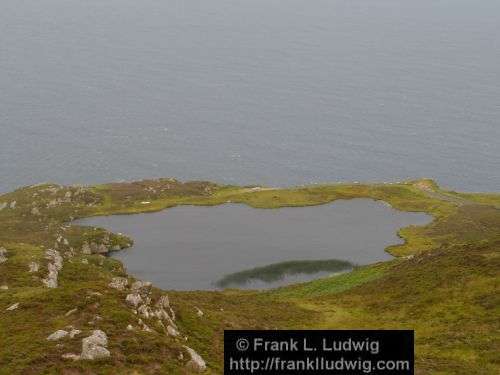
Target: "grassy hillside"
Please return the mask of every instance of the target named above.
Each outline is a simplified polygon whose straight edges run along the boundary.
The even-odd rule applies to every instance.
[[[430,179],[391,184],[353,184],[319,185],[284,189],[226,186],[205,182],[180,182],[171,178],[85,187],[48,184],[27,187],[0,196],[0,246],[6,249],[6,260],[0,266],[0,374],[115,374],[190,374],[186,365],[189,359],[183,344],[195,349],[207,362],[207,374],[222,373],[222,331],[227,328],[410,328],[416,330],[416,365],[418,374],[491,374],[500,372],[500,223],[500,194],[465,194],[442,191]],[[157,318],[143,319],[150,329],[147,333],[138,321],[139,315],[124,299],[130,290],[117,290],[108,286],[113,277],[129,277],[119,262],[97,253],[131,246],[132,239],[100,229],[71,225],[71,220],[88,216],[155,211],[181,204],[214,205],[230,202],[247,204],[256,208],[315,205],[352,198],[371,198],[384,201],[403,211],[427,212],[435,218],[428,226],[403,228],[399,234],[406,243],[386,249],[397,257],[392,261],[359,268],[350,273],[265,292],[229,290],[222,292],[192,292],[162,291],[153,287],[149,295],[154,304],[163,295],[168,294],[180,336],[171,336]],[[63,359],[62,354],[80,352],[82,338],[99,328],[108,334],[110,358],[95,361]],[[46,249],[56,248],[63,257],[63,266],[58,275],[58,288],[47,288],[42,281],[47,278],[50,260],[46,259]],[[69,329],[69,325],[83,332],[78,337],[47,342],[46,337],[58,329]],[[31,262],[38,263],[38,270],[29,272]],[[18,308],[5,310],[17,302]]]

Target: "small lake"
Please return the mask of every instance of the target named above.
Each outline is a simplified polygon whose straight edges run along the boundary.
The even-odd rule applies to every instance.
[[[383,203],[367,199],[356,199],[317,206],[273,209],[257,209],[237,204],[227,204],[213,207],[181,206],[154,213],[98,217],[80,220],[78,224],[102,227],[131,236],[136,241],[132,248],[112,253],[113,257],[123,262],[129,273],[141,279],[152,281],[155,285],[164,289],[189,290],[211,290],[225,288],[270,288],[313,279],[351,270],[354,265],[362,265],[391,259],[391,255],[383,251],[388,245],[402,243],[396,232],[399,228],[410,225],[422,225],[431,221],[431,217],[425,214],[400,212]]]

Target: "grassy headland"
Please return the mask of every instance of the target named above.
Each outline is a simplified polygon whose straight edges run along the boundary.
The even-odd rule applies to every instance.
[[[410,328],[416,330],[416,365],[418,374],[491,374],[500,372],[500,208],[500,194],[465,194],[443,191],[431,179],[387,184],[347,184],[317,185],[285,189],[227,186],[206,182],[180,182],[170,178],[84,187],[48,184],[26,187],[0,196],[0,246],[6,249],[6,260],[0,266],[0,374],[80,373],[84,374],[162,374],[189,373],[185,365],[188,359],[182,345],[193,347],[208,363],[207,373],[222,373],[223,330],[227,328]],[[128,277],[120,263],[99,253],[131,246],[132,239],[100,229],[71,225],[73,219],[99,215],[122,214],[155,211],[178,205],[216,205],[228,202],[243,203],[256,208],[272,208],[326,204],[337,199],[370,198],[384,201],[401,211],[426,212],[434,217],[434,222],[422,227],[413,226],[401,229],[399,233],[406,243],[386,249],[397,258],[391,261],[358,268],[350,273],[264,292],[229,290],[221,292],[168,292],[181,336],[171,336],[153,319],[147,321],[153,332],[138,329],[138,317],[125,301],[126,292],[108,287],[113,277]],[[45,340],[50,333],[69,326],[82,330],[82,337],[98,328],[106,332],[109,338],[110,358],[97,361],[74,361],[61,358],[64,353],[80,351],[81,341],[76,338],[53,342]],[[47,288],[42,281],[49,272],[46,249],[56,248],[64,259],[64,267],[59,271],[57,288]],[[164,292],[153,287],[150,298],[156,299]],[[29,272],[31,262],[40,265],[36,271]],[[7,311],[16,302],[17,308]],[[125,329],[130,323],[134,330]]]

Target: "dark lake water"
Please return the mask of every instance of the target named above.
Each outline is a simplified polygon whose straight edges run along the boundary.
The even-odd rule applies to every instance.
[[[238,184],[291,185],[326,181],[387,180],[427,176],[455,189],[496,191],[500,189],[500,0],[439,0],[181,0],[1,0],[0,17],[0,192],[22,185],[50,180],[62,183],[87,183],[158,176],[212,180]]]
[[[386,246],[402,242],[395,234],[399,228],[413,224],[420,225],[430,222],[430,217],[424,214],[399,212],[380,202],[364,199],[358,199],[311,207],[268,209],[256,209],[243,205],[228,204],[214,207],[181,206],[155,213],[99,217],[80,220],[78,224],[98,226],[129,235],[136,241],[132,248],[111,255],[124,263],[129,273],[165,289],[191,290],[200,289],[214,289],[222,287],[253,288],[268,288],[316,278],[350,270],[353,264],[362,265],[390,259],[390,255],[383,250]],[[289,261],[298,261],[290,265]]]

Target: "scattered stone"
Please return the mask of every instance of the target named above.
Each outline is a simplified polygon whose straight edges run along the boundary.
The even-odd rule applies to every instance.
[[[65,317],[67,317],[71,315],[77,311],[79,309],[75,308],[73,309],[72,309],[67,312],[66,311]]]
[[[31,214],[35,216],[40,216],[41,214],[38,208],[37,207],[33,207],[31,210]]]
[[[11,311],[15,310],[19,307],[19,303],[16,303],[12,305],[5,310],[7,311]]]
[[[142,298],[140,295],[136,293],[131,293],[133,294],[128,294],[126,297],[126,302],[135,307],[136,307],[142,302]]]
[[[81,263],[84,264],[88,264],[88,260],[84,258],[84,259],[81,260]]]
[[[126,288],[128,284],[128,279],[124,277],[113,277],[111,282],[107,285],[110,287],[119,290],[123,291]]]
[[[73,338],[81,333],[81,330],[75,329],[71,329],[71,331],[69,333],[70,338]]]
[[[204,360],[202,358],[196,351],[191,348],[187,346],[183,346],[189,354],[191,358],[189,362],[186,365],[189,370],[191,370],[195,372],[202,372],[206,370],[206,364]]]
[[[101,359],[105,358],[110,357],[110,352],[106,348],[108,344],[108,340],[106,335],[103,331],[99,330],[94,330],[92,335],[83,339],[82,342],[82,352],[80,358],[86,360],[92,360]]]
[[[129,331],[133,331],[134,329],[132,325],[130,324],[125,328]]]
[[[56,341],[68,336],[69,333],[67,331],[63,330],[58,330],[56,331],[47,337],[47,340],[52,341]]]
[[[66,353],[61,356],[64,360],[65,359],[76,361],[81,359],[80,355],[79,355],[72,353]]]
[[[7,290],[10,288],[6,285],[2,285],[1,287],[0,285],[0,290]]]
[[[2,202],[4,203],[0,203],[0,211],[1,211],[6,208],[8,204],[6,203],[8,202]]]
[[[40,271],[39,270],[39,264],[36,262],[30,262],[29,267],[29,272],[31,273]]]
[[[15,209],[16,207],[17,202],[16,201],[12,201],[9,206],[11,210],[12,209]]]
[[[196,313],[198,317],[202,317],[204,314],[202,310],[195,306]]]
[[[4,247],[0,247],[0,264],[6,262],[7,260],[7,253],[8,253],[6,249]]]

